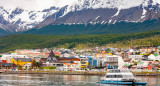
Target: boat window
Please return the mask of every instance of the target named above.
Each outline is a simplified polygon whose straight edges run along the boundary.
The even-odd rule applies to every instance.
[[[126,79],[133,79],[136,78],[132,75],[123,75],[123,78]]]
[[[123,78],[122,75],[107,75],[106,78]]]
[[[120,70],[109,70],[111,71],[107,71],[110,73],[120,73]]]

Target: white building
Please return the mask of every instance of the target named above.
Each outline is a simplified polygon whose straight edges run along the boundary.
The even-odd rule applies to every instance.
[[[118,68],[118,62],[119,58],[118,60],[119,56],[115,55],[108,55],[102,58],[97,59],[97,65],[100,66],[107,66],[111,68]]]
[[[30,63],[26,63],[23,67],[24,69],[28,69],[31,68],[32,64]]]
[[[105,66],[105,62],[104,58],[96,58],[97,62],[97,67],[104,66]]]
[[[137,58],[138,59],[143,57],[143,55],[129,55],[128,57],[132,59],[133,58]]]
[[[134,61],[138,62],[140,58],[141,60],[143,57],[143,55],[129,55],[128,58],[129,58],[133,61]]]
[[[159,55],[155,57],[155,60],[159,60],[160,62],[160,55]]]
[[[30,58],[25,55],[21,55],[13,54],[8,54],[6,55],[2,55],[1,61],[2,60],[6,60],[8,64],[9,63],[10,63],[11,58]]]
[[[153,54],[152,54],[148,56],[148,59],[151,60],[155,61],[156,60],[156,56]]]
[[[156,54],[152,54],[148,56],[148,59],[151,60],[156,61],[154,60],[159,60],[160,62],[160,55]]]
[[[76,69],[76,63],[64,63],[63,66],[63,71],[75,71]]]
[[[137,63],[137,68],[147,68],[149,63],[153,63],[150,61],[142,61]]]

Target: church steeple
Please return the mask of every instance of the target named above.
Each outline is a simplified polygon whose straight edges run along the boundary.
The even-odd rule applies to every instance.
[[[47,59],[47,62],[56,62],[57,61],[57,57],[56,59],[54,52],[53,54],[53,50],[52,49]]]

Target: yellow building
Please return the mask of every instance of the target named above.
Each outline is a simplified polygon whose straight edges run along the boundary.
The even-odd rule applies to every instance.
[[[82,68],[88,68],[89,65],[88,58],[80,58],[80,68],[84,69]]]
[[[81,62],[81,64],[80,68],[87,68],[89,64],[88,62]]]
[[[32,63],[32,59],[30,58],[12,58],[10,62],[11,63],[13,63],[20,66],[23,66],[28,63]]]

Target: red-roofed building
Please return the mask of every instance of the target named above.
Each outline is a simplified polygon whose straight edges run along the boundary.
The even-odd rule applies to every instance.
[[[75,71],[76,69],[76,63],[64,63],[63,66],[63,71]]]

